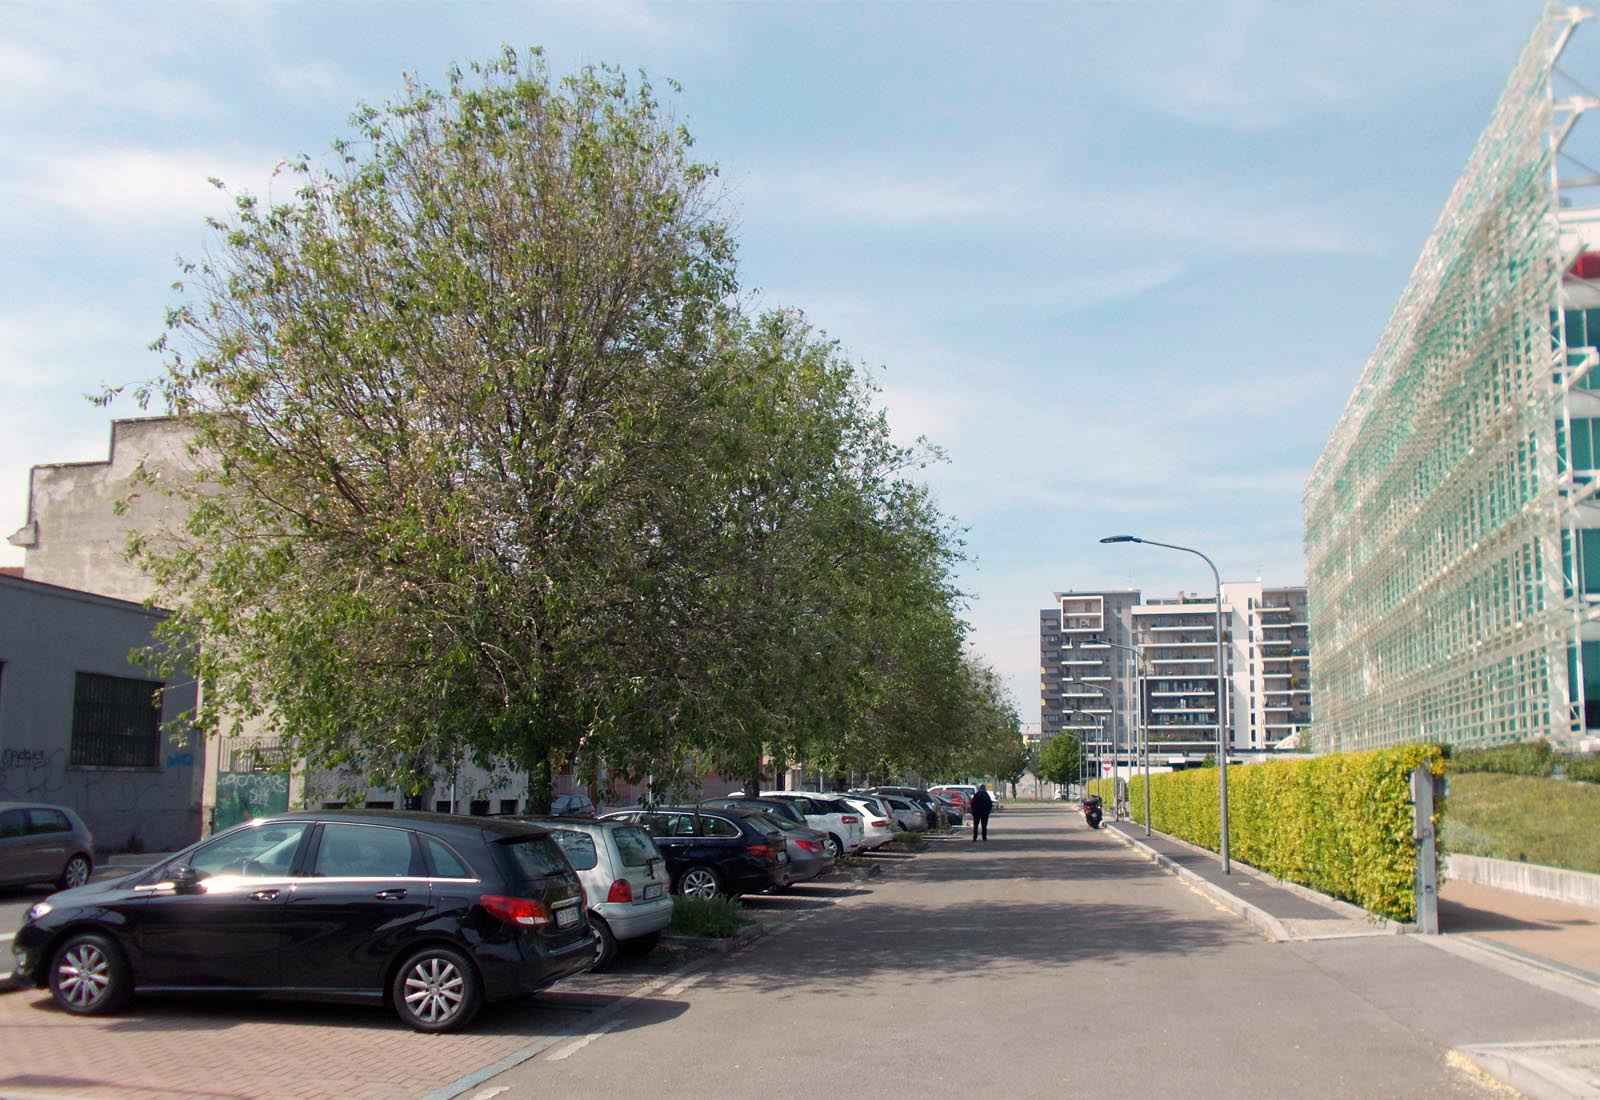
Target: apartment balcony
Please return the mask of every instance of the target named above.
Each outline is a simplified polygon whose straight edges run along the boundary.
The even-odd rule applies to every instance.
[[[1198,656],[1183,658],[1153,658],[1148,662],[1152,665],[1173,665],[1177,664],[1188,665],[1201,664],[1215,666],[1215,656]]]
[[[1101,666],[1105,664],[1106,657],[1099,657],[1097,658],[1079,658],[1063,659],[1060,663],[1066,666]]]
[[[1195,706],[1172,708],[1152,708],[1151,714],[1178,714],[1215,713],[1217,707],[1213,706]]]

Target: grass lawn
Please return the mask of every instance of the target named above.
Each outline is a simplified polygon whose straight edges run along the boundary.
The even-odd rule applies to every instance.
[[[1600,784],[1490,773],[1450,774],[1441,839],[1446,851],[1526,862],[1600,874]]]

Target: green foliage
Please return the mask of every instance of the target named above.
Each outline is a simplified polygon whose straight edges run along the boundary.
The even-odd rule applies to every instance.
[[[1352,902],[1380,916],[1404,922],[1415,920],[1415,853],[1409,782],[1412,769],[1424,765],[1435,777],[1444,773],[1444,749],[1433,744],[1232,767],[1228,774],[1231,857],[1273,875]],[[1152,827],[1213,851],[1219,848],[1219,776],[1213,767],[1151,776]],[[1136,797],[1128,799],[1135,821],[1144,822],[1142,780]],[[1436,825],[1443,805],[1437,800]]]
[[[651,88],[599,67],[553,81],[541,56],[510,53],[453,75],[443,92],[410,83],[400,102],[360,109],[331,169],[293,162],[299,191],[278,206],[241,194],[207,262],[189,265],[164,341],[168,372],[155,389],[194,436],[198,480],[176,488],[189,518],[176,540],[140,538],[133,549],[174,614],[162,629],[175,650],[198,639],[209,733],[257,719],[291,757],[349,786],[426,790],[459,759],[528,775],[532,802],[547,800],[556,767],[571,762],[581,783],[599,775],[674,777],[700,768],[753,777],[767,754],[833,771],[944,772],[973,763],[1010,764],[1018,722],[995,674],[965,658],[960,535],[912,474],[938,453],[893,443],[869,377],[795,311],[749,317],[739,310],[733,240],[713,180]]]
[[[1600,820],[1600,788],[1588,783],[1529,776],[1485,773],[1451,774],[1441,843],[1450,851],[1600,874],[1600,834],[1594,827]]]
[[[1484,749],[1463,749],[1452,751],[1447,766],[1450,773],[1497,773],[1532,776],[1548,776],[1555,766],[1557,759],[1549,742],[1539,739],[1530,742]]]
[[[740,903],[736,900],[724,897],[705,899],[676,895],[673,899],[673,913],[667,931],[681,935],[717,938],[731,937],[750,921]]]
[[[1040,750],[1038,765],[1040,777],[1051,783],[1064,785],[1076,782],[1079,778],[1082,764],[1081,744],[1075,736],[1061,732],[1045,743]]]
[[[1566,778],[1570,780],[1592,783],[1600,783],[1600,754],[1589,754],[1585,755],[1573,754],[1560,757],[1560,766]]]

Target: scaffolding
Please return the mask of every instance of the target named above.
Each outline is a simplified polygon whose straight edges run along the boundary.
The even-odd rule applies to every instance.
[[[1600,595],[1591,600],[1582,561],[1586,528],[1600,529],[1600,511],[1590,502],[1596,482],[1575,460],[1574,431],[1594,445],[1586,407],[1596,353],[1587,329],[1600,336],[1600,309],[1569,312],[1563,277],[1582,253],[1581,235],[1564,229],[1562,150],[1590,97],[1557,98],[1558,64],[1586,10],[1552,6],[1544,12],[1438,221],[1309,481],[1305,496],[1314,747],[1328,752],[1427,740],[1477,747],[1544,737],[1566,744],[1581,737],[1600,697]],[[1600,540],[1595,541],[1595,580],[1600,583]],[[1585,677],[1584,649],[1594,658]]]

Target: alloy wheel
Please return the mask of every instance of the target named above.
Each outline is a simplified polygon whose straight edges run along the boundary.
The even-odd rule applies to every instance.
[[[94,942],[79,942],[63,953],[57,961],[57,984],[61,997],[73,1007],[82,1010],[88,1010],[105,998],[112,982],[111,963],[106,953]]]
[[[416,960],[409,969],[404,984],[404,999],[408,1011],[420,1021],[433,1026],[443,1024],[460,1011],[466,996],[466,980],[459,969],[451,960],[435,955],[427,955]]]

